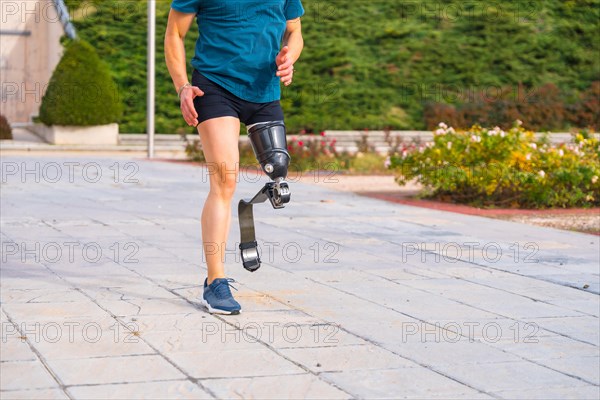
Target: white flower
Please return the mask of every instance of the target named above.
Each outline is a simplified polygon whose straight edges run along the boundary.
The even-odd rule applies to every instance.
[[[563,149],[560,149],[559,152],[558,151],[560,157],[564,156],[564,152]]]
[[[447,129],[447,132],[454,134],[455,132],[455,131],[453,127],[451,127]]]
[[[480,141],[481,143],[481,137],[477,135],[472,135],[471,137],[471,141],[479,143]]]
[[[403,150],[402,153],[402,158],[406,158],[406,157],[408,153],[406,150]]]
[[[593,176],[591,182],[592,180],[592,184],[596,184],[597,183],[599,178],[597,177],[599,176]]]
[[[504,138],[506,134],[503,130],[502,132],[501,130],[500,135],[503,139]]]
[[[449,128],[448,127],[444,122],[440,122],[439,125],[439,127],[445,130]]]
[[[443,129],[439,129],[435,131],[435,134],[438,135],[442,135],[446,134],[446,131]]]
[[[517,120],[516,122],[517,126],[522,126],[523,124],[524,123],[520,120]]]
[[[495,136],[501,133],[503,131],[497,126],[493,129],[487,132],[491,136]]]
[[[543,170],[540,170],[538,174],[543,178],[545,178],[546,174]]]
[[[389,156],[385,159],[384,165],[386,169],[390,167],[391,165],[391,160]]]
[[[530,161],[531,159],[531,155],[529,152],[526,156],[526,160]]]
[[[452,142],[448,142],[447,144],[447,148],[450,150],[452,147]]]
[[[530,143],[529,147],[530,146],[532,149],[536,150],[534,149],[537,149],[537,144],[535,143]]]

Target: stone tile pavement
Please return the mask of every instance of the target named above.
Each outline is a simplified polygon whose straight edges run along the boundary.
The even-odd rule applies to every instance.
[[[1,308],[0,395],[3,399],[64,398],[174,398],[181,399],[228,398],[462,398],[595,399],[600,397],[600,273],[599,237],[387,203],[335,190],[335,179],[319,185],[292,182],[292,204],[277,212],[265,204],[255,209],[264,264],[253,275],[242,269],[234,244],[238,240],[237,219],[233,219],[226,261],[229,275],[238,281],[236,295],[244,308],[240,316],[226,317],[210,315],[196,302],[204,272],[199,216],[208,187],[208,172],[200,167],[141,159],[3,155],[1,162]],[[253,195],[262,184],[250,174],[242,174],[236,197]]]

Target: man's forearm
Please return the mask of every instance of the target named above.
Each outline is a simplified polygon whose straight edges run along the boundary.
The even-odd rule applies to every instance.
[[[178,90],[189,81],[187,74],[186,59],[184,43],[183,39],[177,35],[166,35],[164,43],[166,64],[176,90]]]
[[[288,56],[292,61],[292,65],[299,59],[303,49],[304,45],[302,34],[300,30],[296,30],[289,33],[285,38],[283,45],[288,46],[289,50]]]

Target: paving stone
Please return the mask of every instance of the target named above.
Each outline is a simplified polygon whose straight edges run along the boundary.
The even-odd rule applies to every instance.
[[[34,340],[33,345],[43,354],[45,359],[52,360],[84,359],[98,357],[109,357],[153,354],[157,353],[126,327],[116,323],[108,327],[103,327],[99,324],[91,324],[87,323],[76,326],[64,324],[56,325],[56,329],[47,328],[39,340]]]
[[[159,331],[141,332],[140,337],[156,348],[162,353],[207,353],[211,351],[239,350],[256,349],[262,349],[263,347],[252,334],[255,334],[254,330],[240,330],[226,324],[219,320],[212,320],[202,321],[196,330]]]
[[[504,291],[468,282],[458,279],[428,279],[430,280],[411,281],[405,284],[417,288],[467,304],[507,317],[516,318],[543,318],[547,317],[580,316],[580,313],[560,307],[537,301],[537,302],[523,296],[528,294],[525,290],[523,295],[512,294]]]
[[[509,352],[531,360],[559,359],[577,357],[596,357],[600,356],[600,349],[596,346],[569,338],[562,336],[536,336],[525,337],[521,340],[502,340],[495,342],[490,342],[492,346],[496,347]]]
[[[118,316],[156,315],[169,314],[186,314],[193,311],[196,307],[186,301],[179,298],[168,298],[164,299],[158,299],[104,300],[97,300],[100,305],[114,314]]]
[[[558,318],[543,318],[531,319],[530,321],[545,329],[592,344],[596,346],[600,346],[600,331],[598,328],[598,318],[590,316],[580,316],[582,317]]]
[[[27,290],[29,289],[6,289],[1,291],[2,303],[43,303],[66,302],[86,302],[90,300],[83,295],[83,294],[73,289],[63,290],[41,289]]]
[[[119,317],[119,320],[127,324],[142,334],[147,334],[162,331],[181,331],[179,332],[201,330],[205,322],[210,321],[214,321],[214,318],[207,313],[193,311],[186,314],[146,315]]]
[[[600,385],[600,355],[584,357],[571,357],[546,359],[537,361],[539,364],[571,376],[575,376],[579,379],[584,380],[589,383],[596,385]]]
[[[342,346],[282,349],[281,352],[291,359],[303,365],[315,373],[326,372],[378,369],[390,368],[414,367],[416,364],[381,348],[369,344],[361,345]]]
[[[248,398],[267,399],[350,399],[350,395],[321,380],[316,376],[309,374],[300,374],[296,375],[259,377],[247,378],[223,379],[210,379],[202,380],[202,384],[207,387],[220,398],[235,399],[244,399]],[[281,384],[283,380],[286,384]]]
[[[169,399],[213,399],[210,395],[199,386],[189,381],[167,381],[103,385],[81,386],[72,386],[68,388],[68,392],[76,399],[154,399],[158,400]]]
[[[95,300],[99,301],[114,300],[128,301],[133,300],[133,301],[159,299],[179,299],[178,296],[169,291],[149,282],[135,285],[130,285],[118,287],[102,287],[94,289],[87,288],[83,291]]]
[[[34,361],[38,359],[32,351],[26,341],[20,338],[21,334],[9,325],[6,325],[9,323],[2,322],[2,338],[0,356],[0,362],[11,361]]]
[[[283,326],[287,324],[305,325],[324,324],[328,322],[294,309],[286,310],[249,311],[244,309],[242,313],[235,318],[235,323],[248,328],[258,325],[258,327],[267,329],[270,326]],[[245,297],[241,297],[237,300],[245,302]]]
[[[42,322],[55,321],[65,319],[76,319],[82,317],[90,317],[102,318],[108,314],[96,304],[88,300],[80,302],[63,302],[41,303],[10,303],[4,304],[4,308],[7,313],[17,321],[25,321]]]
[[[475,364],[490,363],[496,363],[510,361],[520,361],[520,357],[493,347],[484,342],[472,342],[465,339],[457,339],[456,335],[432,332],[434,333],[426,333],[413,337],[409,337],[405,343],[386,343],[386,347],[392,349],[399,354],[407,358],[429,366],[437,367],[442,366],[450,366],[458,364],[467,364],[472,368],[477,368]]]
[[[410,368],[339,372],[322,374],[324,379],[335,384],[342,389],[352,394],[353,398],[401,399],[430,399],[434,398],[445,399],[491,399],[492,397],[423,367]]]
[[[38,359],[34,361],[8,361],[0,363],[0,388],[3,390],[23,390],[40,389],[57,388],[58,384],[46,368]]]
[[[184,352],[166,353],[171,359],[191,376],[198,379],[211,378],[227,378],[261,376],[295,374],[304,373],[305,371],[293,363],[278,355],[264,346],[251,349],[220,350],[217,357],[214,352]]]
[[[566,388],[571,386],[575,391],[578,386],[586,386],[585,382],[568,376],[545,367],[524,361],[519,361],[515,362],[506,362],[478,364],[475,368],[469,364],[457,364],[438,367],[440,371],[457,380],[473,387],[485,387],[485,390],[489,392],[518,389]]]
[[[544,400],[551,399],[596,400],[600,397],[600,387],[598,386],[587,385],[574,388],[556,387],[532,389],[528,389],[504,391],[494,392],[493,394],[503,399]]]
[[[48,360],[49,365],[61,378],[66,385],[103,384],[131,382],[144,382],[156,380],[185,379],[185,376],[163,358],[155,355],[141,355],[135,356],[90,358],[62,360]]]
[[[56,388],[52,389],[40,389],[22,390],[18,390],[4,391],[0,392],[3,399],[9,400],[46,400],[50,399],[57,400],[65,400],[70,399],[63,390]]]
[[[464,318],[466,319],[446,320],[427,320],[429,324],[438,326],[441,328],[450,332],[454,332],[471,340],[481,341],[487,343],[496,343],[501,341],[519,343],[537,343],[542,337],[553,336],[557,336],[557,334],[543,329],[535,323],[524,320],[518,320],[507,318],[481,319],[472,318]]]

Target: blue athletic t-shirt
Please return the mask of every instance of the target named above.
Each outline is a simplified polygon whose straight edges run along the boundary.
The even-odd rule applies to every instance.
[[[218,84],[243,100],[258,103],[265,103],[281,99],[280,78],[276,76],[277,68],[276,57],[280,50],[287,20],[295,19],[304,15],[304,9],[300,0],[237,0],[231,1],[223,0],[173,0],[171,6],[176,11],[196,14],[200,36],[196,44],[195,55],[192,61],[192,66],[210,80]]]

